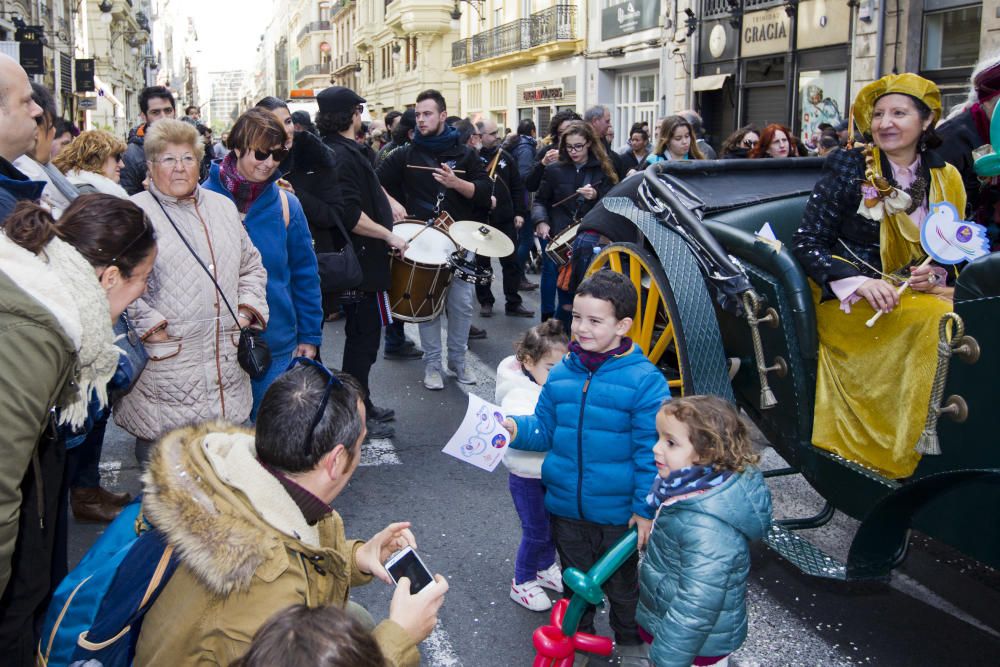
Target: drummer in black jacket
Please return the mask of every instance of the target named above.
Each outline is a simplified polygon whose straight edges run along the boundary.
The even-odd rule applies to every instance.
[[[390,286],[389,249],[405,250],[407,242],[393,232],[393,212],[369,159],[354,138],[361,125],[362,98],[349,88],[334,86],[324,89],[317,97],[319,111],[316,117],[316,124],[324,142],[336,156],[336,181],[339,192],[339,209],[342,222],[349,231],[363,274],[363,281],[345,307],[345,336],[342,369],[358,380],[365,392],[368,435],[372,438],[388,438],[394,435],[393,429],[384,423],[394,418],[394,410],[376,406],[370,397],[369,379],[370,369],[377,359],[382,328],[388,321],[388,301],[386,293]]]
[[[500,147],[497,123],[491,120],[483,120],[476,124],[481,143],[479,155],[488,175],[493,167],[492,190],[496,203],[490,214],[489,223],[507,235],[516,246],[519,232],[528,216],[526,193],[514,157]],[[523,276],[516,254],[512,254],[499,259],[503,275],[502,284],[506,302],[505,313],[512,316],[533,317],[535,313],[523,307],[523,300],[518,291]],[[492,315],[495,299],[490,286],[477,285],[476,290],[481,309],[481,315],[487,317]],[[477,256],[477,264],[488,267],[492,264],[489,257]]]
[[[377,171],[382,186],[396,203],[394,210],[404,209],[409,216],[426,222],[435,218],[442,211],[449,213],[454,220],[471,220],[485,222],[491,205],[491,183],[474,151],[458,143],[458,131],[446,125],[447,112],[444,97],[437,90],[426,90],[418,95],[415,108],[417,131],[411,144],[395,151],[382,162]],[[474,376],[465,368],[465,352],[474,309],[475,291],[472,283],[456,278],[451,283],[446,301],[448,316],[448,368],[462,384],[475,384]],[[419,328],[425,363],[424,386],[432,390],[443,389],[440,317],[419,324]]]

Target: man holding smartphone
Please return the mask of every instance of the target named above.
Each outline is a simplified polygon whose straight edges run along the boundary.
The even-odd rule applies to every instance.
[[[350,588],[378,578],[388,584],[392,581],[383,564],[396,550],[417,547],[408,522],[392,523],[366,542],[346,539],[342,518],[329,505],[346,486],[358,464],[365,432],[365,410],[362,390],[348,374],[332,372],[314,360],[299,357],[269,388],[260,406],[255,432],[222,423],[209,423],[166,434],[152,454],[144,479],[143,513],[174,549],[180,564],[145,617],[138,641],[136,663],[149,666],[210,663],[229,664],[246,652],[257,629],[273,614],[293,604],[336,605],[351,613]],[[412,595],[408,578],[401,578],[392,596],[388,617],[371,631],[389,665],[399,667],[419,665],[417,645],[432,632],[449,583],[437,574],[433,584]],[[368,613],[353,611],[361,620]]]

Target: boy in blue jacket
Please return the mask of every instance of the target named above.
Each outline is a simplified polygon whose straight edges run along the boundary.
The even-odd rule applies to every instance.
[[[511,448],[548,453],[542,468],[546,507],[552,516],[552,532],[563,568],[575,567],[585,572],[633,525],[638,525],[640,549],[648,538],[653,511],[644,499],[657,473],[651,447],[657,441],[656,414],[670,392],[662,374],[627,336],[637,307],[637,292],[628,277],[605,269],[582,282],[576,292],[572,312],[572,342],[562,363],[553,368],[542,390],[533,415],[508,418],[504,424],[512,435]],[[642,646],[635,617],[638,598],[638,554],[634,554],[603,586],[610,604],[610,624],[621,656],[633,652],[626,648]],[[580,631],[594,633],[594,607],[589,608],[579,624]]]

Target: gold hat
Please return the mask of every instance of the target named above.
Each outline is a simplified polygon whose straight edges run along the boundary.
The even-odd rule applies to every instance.
[[[935,123],[941,118],[941,95],[937,86],[931,81],[912,73],[904,73],[897,75],[887,75],[865,86],[858,94],[854,102],[853,111],[854,118],[857,129],[863,133],[869,132],[871,127],[871,121],[875,105],[878,99],[889,94],[905,94],[920,100],[930,108],[933,114]]]

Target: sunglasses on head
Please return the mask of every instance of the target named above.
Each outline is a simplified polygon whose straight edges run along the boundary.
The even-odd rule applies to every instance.
[[[274,161],[280,163],[288,156],[289,150],[283,147],[280,147],[265,151],[258,149],[254,149],[254,156],[259,161],[265,161],[269,156],[273,157]]]
[[[293,358],[286,370],[287,371],[299,365],[309,366],[318,369],[327,379],[327,384],[321,401],[316,411],[312,420],[304,442],[304,451],[311,451],[312,440],[315,429],[321,420],[327,406],[332,388],[336,386],[340,388],[344,387],[342,381],[329,369],[321,363],[313,359],[306,357],[301,356]]]

